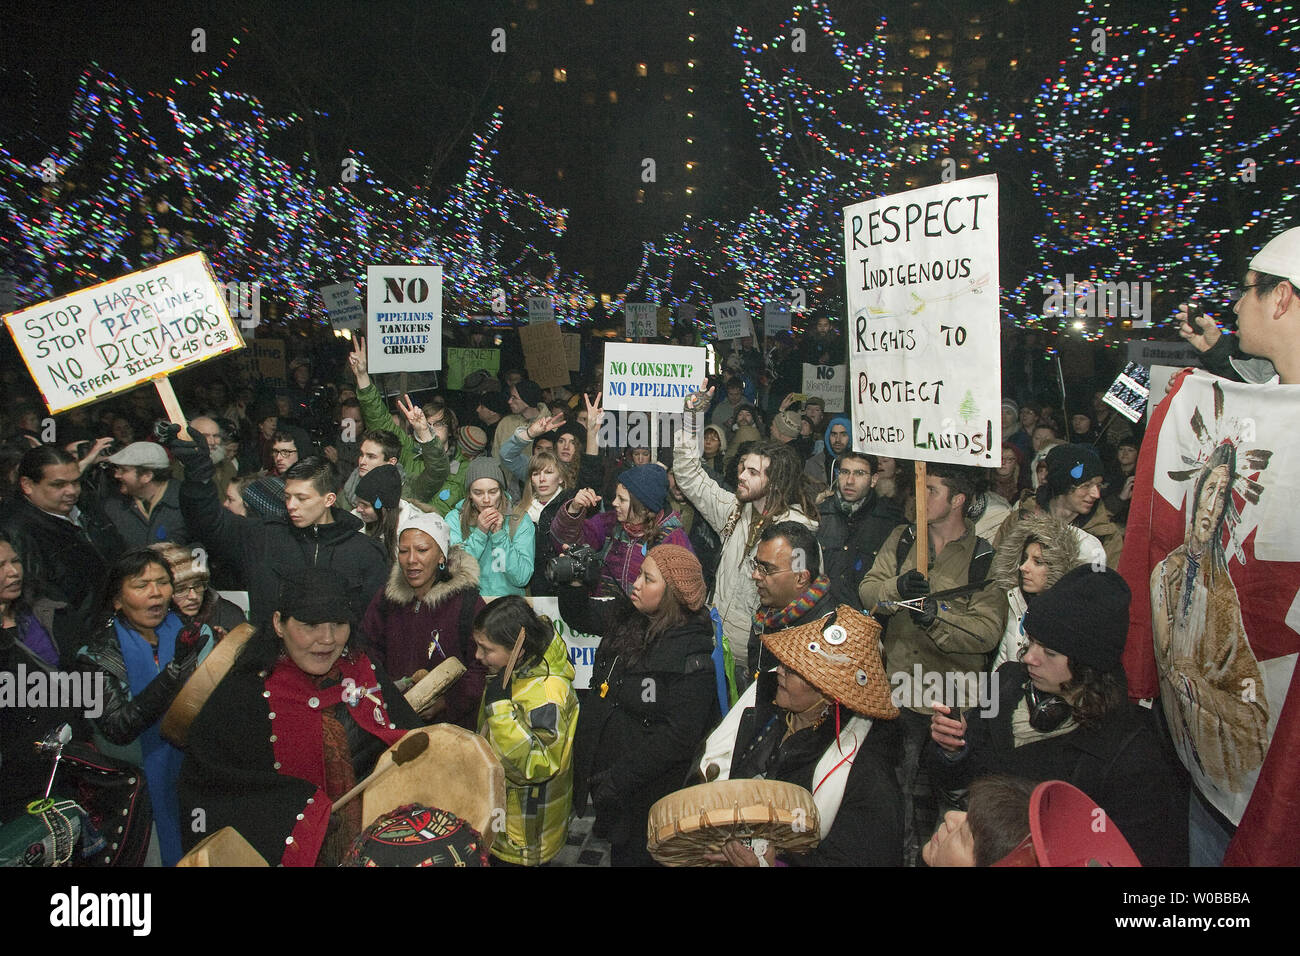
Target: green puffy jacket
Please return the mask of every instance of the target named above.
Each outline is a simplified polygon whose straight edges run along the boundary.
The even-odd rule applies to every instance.
[[[497,834],[491,851],[494,856],[512,864],[539,865],[552,859],[565,845],[572,802],[572,756],[579,706],[572,684],[575,675],[564,640],[556,634],[541,661],[512,675],[507,698],[498,678],[489,679],[479,717],[479,733],[487,739],[504,766],[507,788],[505,830]]]
[[[401,445],[398,461],[403,473],[403,498],[432,505],[445,517],[446,511],[439,507],[438,493],[448,479],[449,461],[441,441],[435,436],[429,442],[420,443],[404,432],[394,428],[390,412],[382,394],[373,382],[357,394],[365,429],[393,432]]]

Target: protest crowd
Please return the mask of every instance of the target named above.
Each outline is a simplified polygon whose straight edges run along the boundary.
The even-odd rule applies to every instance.
[[[1204,716],[1162,689],[1204,642],[1230,641],[1223,669],[1244,675],[1242,613],[1225,611],[1222,522],[1247,499],[1224,489],[1248,467],[1246,449],[1213,455],[1189,505],[1201,534],[1153,565],[1150,478],[1158,426],[1123,416],[1103,399],[1117,368],[1059,377],[1037,333],[1003,329],[1001,447],[987,468],[862,453],[847,382],[838,401],[804,391],[803,364],[844,366],[851,333],[841,318],[804,315],[794,331],[715,342],[716,370],[672,394],[676,415],[626,411],[609,391],[603,338],[581,329],[580,359],[566,386],[532,380],[517,328],[448,320],[442,346],[492,357],[431,387],[402,389],[396,374],[371,375],[362,336],[290,339],[283,381],[267,380],[227,355],[173,376],[185,422],[173,422],[149,384],[51,417],[12,352],[6,352],[0,426],[0,671],[13,676],[0,710],[0,837],[45,788],[51,761],[31,743],[69,723],[64,778],[82,781],[83,834],[101,833],[97,862],[170,866],[227,826],[272,866],[376,862],[361,799],[343,800],[413,728],[445,724],[480,738],[504,771],[504,820],[454,846],[444,819],[439,852],[523,867],[576,861],[565,847],[603,846],[613,866],[655,865],[665,799],[702,784],[798,785],[818,816],[812,843],[731,838],[693,862],[738,866],[987,866],[1089,861],[1174,866],[1286,861],[1256,855],[1281,814],[1296,814],[1295,786],[1260,788],[1244,813],[1227,814],[1209,782],[1277,772],[1269,739],[1295,730],[1266,705],[1224,706],[1222,752],[1203,746],[1191,774],[1180,757]],[[1233,335],[1229,317],[1180,314],[1180,330],[1204,365],[1171,389],[1300,384],[1300,229],[1276,237],[1248,264]],[[182,690],[238,633],[244,641],[179,738],[162,727]],[[13,699],[12,689],[35,674],[72,674],[103,694],[91,709]],[[430,703],[410,692],[451,659],[461,674]],[[699,329],[684,325],[641,343],[699,347]],[[1133,616],[1151,618],[1145,646],[1131,636]]]

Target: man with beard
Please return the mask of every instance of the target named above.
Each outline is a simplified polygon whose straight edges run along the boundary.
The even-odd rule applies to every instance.
[[[820,485],[833,486],[840,456],[851,447],[851,422],[846,416],[837,416],[831,419],[825,433],[825,440],[821,450],[812,456],[805,467],[805,472]]]
[[[816,507],[802,472],[802,460],[789,446],[776,442],[759,442],[741,460],[736,494],[727,491],[706,474],[701,464],[701,447],[697,436],[712,394],[712,389],[689,396],[674,458],[674,471],[678,485],[702,517],[717,531],[723,543],[711,602],[721,618],[723,652],[733,701],[752,679],[758,662],[745,659],[752,618],[760,603],[751,565],[763,530],[786,520],[812,526],[816,524]]]
[[[104,509],[128,549],[142,548],[163,540],[186,545],[190,536],[180,509],[179,483],[169,480],[171,465],[166,451],[158,444],[151,442],[134,442],[107,460],[113,468],[113,475],[118,484],[120,496],[109,496],[104,503]]]
[[[237,472],[236,462],[226,459],[223,431],[214,419],[202,415],[191,420],[189,426],[190,433],[198,442],[198,436],[202,436],[207,446],[214,465],[214,480],[220,496],[224,499],[229,482]],[[173,471],[173,476],[181,480],[183,476],[178,465]]]

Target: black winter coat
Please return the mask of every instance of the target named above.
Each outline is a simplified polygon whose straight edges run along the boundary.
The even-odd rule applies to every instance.
[[[68,665],[91,631],[98,612],[109,564],[125,551],[125,547],[111,523],[93,508],[83,510],[84,529],[68,520],[39,510],[23,496],[17,496],[7,508],[3,524],[23,562],[25,579],[37,583],[43,595],[67,605],[62,614],[66,616],[66,626],[57,626],[51,636],[57,641],[61,664]]]
[[[896,526],[905,522],[902,512],[892,500],[879,498],[874,491],[869,491],[867,499],[852,515],[845,515],[840,508],[837,497],[833,494],[819,505],[819,522],[816,535],[822,549],[823,573],[829,577],[835,605],[846,604],[859,610],[863,609],[858,587],[874,563],[878,550]]]
[[[696,612],[687,622],[660,635],[634,662],[615,649],[621,639],[646,627],[647,619],[621,594],[608,601],[593,601],[583,589],[564,587],[559,596],[562,617],[573,629],[603,636],[593,666],[591,688],[581,706],[574,748],[574,808],[585,808],[588,792],[596,805],[597,827],[609,837],[617,860],[650,863],[645,849],[647,817],[652,803],[681,787],[697,747],[720,717],[712,658],[714,628],[706,612]]]
[[[955,789],[966,786],[972,780],[992,774],[1007,774],[1033,781],[1065,780],[1091,797],[1114,821],[1144,866],[1186,865],[1186,858],[1179,858],[1179,848],[1185,847],[1186,805],[1176,799],[1176,776],[1164,757],[1152,722],[1131,703],[1095,724],[1049,739],[1014,747],[1011,728],[1012,714],[1021,700],[1028,675],[1024,664],[1010,661],[996,671],[998,704],[996,716],[968,715],[967,747],[958,760],[949,760],[933,741],[929,741],[926,759],[945,787]]]
[[[382,543],[361,533],[363,526],[359,518],[337,507],[331,507],[332,522],[299,529],[283,518],[240,517],[222,507],[211,479],[210,459],[204,454],[200,460],[186,455],[187,478],[180,488],[181,508],[192,535],[219,556],[238,566],[248,586],[250,607],[249,621],[258,627],[268,620],[275,607],[284,574],[305,567],[328,567],[341,575],[348,584],[348,600],[356,621],[360,621],[373,595],[385,585],[388,575],[388,561]]]
[[[554,557],[560,553],[560,547],[550,534],[551,525],[558,510],[566,505],[575,495],[575,489],[561,490],[543,509],[536,524],[535,543],[534,570],[529,585],[530,594],[534,596],[554,596],[557,592],[556,587],[546,577],[546,568]]]

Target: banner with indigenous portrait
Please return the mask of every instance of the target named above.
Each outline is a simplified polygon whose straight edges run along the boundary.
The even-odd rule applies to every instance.
[[[1132,698],[1158,697],[1176,749],[1199,792],[1239,829],[1229,848],[1225,864],[1300,865],[1300,761],[1300,691],[1293,679],[1300,641],[1300,446],[1294,440],[1295,423],[1300,420],[1300,386],[1239,384],[1200,373],[1182,375],[1154,414],[1140,458],[1120,570],[1134,593],[1124,662]]]

